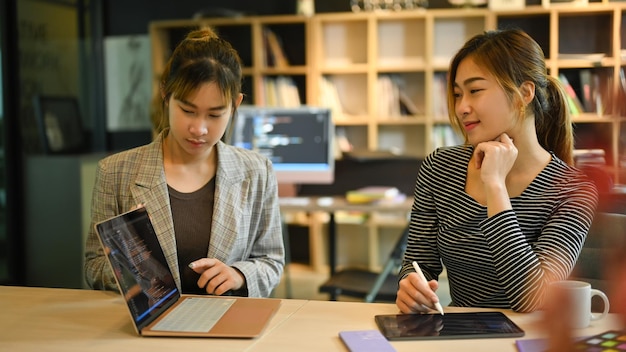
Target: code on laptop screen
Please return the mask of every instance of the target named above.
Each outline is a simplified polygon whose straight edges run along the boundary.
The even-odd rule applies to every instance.
[[[179,296],[179,292],[167,264],[163,253],[145,208],[140,208],[100,223],[96,227],[103,246],[115,275],[120,289],[129,307],[135,323],[140,326],[161,311],[161,308],[167,307],[170,301],[175,301]]]

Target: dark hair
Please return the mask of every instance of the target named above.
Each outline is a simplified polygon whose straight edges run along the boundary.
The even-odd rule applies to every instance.
[[[487,31],[468,40],[451,61],[447,86],[449,117],[452,125],[456,130],[464,135],[467,142],[467,136],[459,120],[455,115],[454,88],[454,82],[459,64],[463,59],[471,57],[475,63],[490,72],[504,91],[510,101],[520,112],[520,119],[534,115],[536,130],[539,142],[546,150],[554,152],[556,156],[569,164],[573,164],[573,128],[567,102],[566,94],[562,85],[557,79],[547,74],[544,55],[540,46],[524,31],[517,29]],[[524,107],[520,87],[523,82],[533,82],[535,86],[535,97],[529,105],[532,114]]]
[[[160,121],[157,132],[169,127],[169,120],[167,103],[172,96],[176,98],[185,99],[204,83],[215,82],[224,95],[225,101],[230,101],[233,107],[233,119],[235,115],[235,103],[241,92],[242,82],[242,67],[241,60],[236,50],[226,41],[222,39],[212,30],[207,28],[190,31],[185,38],[177,45],[166,65],[160,81],[160,98],[162,98],[160,112]],[[234,125],[232,120],[230,126]]]

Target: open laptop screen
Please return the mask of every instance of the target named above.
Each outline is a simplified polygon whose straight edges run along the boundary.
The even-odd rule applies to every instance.
[[[96,225],[96,229],[115,275],[120,289],[130,309],[132,317],[139,331],[179,298],[180,294],[167,264],[163,253],[145,208],[139,208],[100,223]]]

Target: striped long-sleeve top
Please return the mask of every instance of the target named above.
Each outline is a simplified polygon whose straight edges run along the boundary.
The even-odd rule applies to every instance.
[[[520,195],[511,199],[512,209],[487,218],[487,208],[477,202],[465,192],[467,166],[473,151],[472,146],[457,146],[437,149],[422,162],[417,179],[410,221],[408,243],[399,277],[403,278],[414,270],[411,261],[417,261],[428,280],[437,279],[445,266],[449,281],[452,306],[509,308],[523,313],[540,308],[547,285],[550,281],[567,278],[574,266],[591,224],[598,201],[596,186],[581,172],[565,163],[553,154],[550,162]]]

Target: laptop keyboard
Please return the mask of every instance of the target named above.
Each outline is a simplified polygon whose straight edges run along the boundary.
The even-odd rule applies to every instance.
[[[162,319],[150,329],[152,330],[161,331],[190,332],[208,332],[234,303],[236,299],[220,298],[212,299],[208,297],[187,297],[176,308],[171,311]]]

